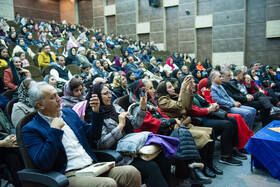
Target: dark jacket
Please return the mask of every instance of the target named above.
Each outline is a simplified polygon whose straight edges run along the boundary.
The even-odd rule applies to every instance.
[[[243,95],[241,91],[238,89],[237,84],[238,83],[236,79],[232,79],[231,81],[227,83],[228,82],[223,82],[222,85],[227,92],[235,101],[239,101],[241,103],[246,103],[247,101],[246,95]]]
[[[200,156],[197,147],[191,134],[184,126],[181,126],[181,128],[174,129],[170,136],[173,137],[177,138],[181,141],[180,142],[175,158],[177,158],[185,160],[195,160],[200,159]]]
[[[62,139],[64,131],[59,129],[51,128],[49,124],[38,114],[29,123],[22,128],[22,136],[24,144],[33,162],[37,168],[43,171],[56,171],[64,173],[67,165],[67,156],[64,147],[62,143]],[[103,126],[104,114],[103,112],[98,113],[92,112],[91,118],[92,122],[92,125],[90,125],[80,119],[78,115],[71,109],[62,109],[63,114],[62,117],[64,121],[68,124],[73,131],[77,137],[79,141],[89,156],[96,162],[98,162],[96,157],[92,151],[87,139],[88,137],[89,141],[99,140],[101,136],[102,126]]]

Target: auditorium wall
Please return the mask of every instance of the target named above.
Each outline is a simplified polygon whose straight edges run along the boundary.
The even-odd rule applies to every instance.
[[[205,57],[212,59],[214,64],[234,63],[241,66],[255,60],[268,65],[278,66],[280,57],[280,0],[184,0],[159,0],[159,6],[155,7],[149,5],[149,0],[73,0],[69,1],[65,0],[48,0],[44,1],[32,0],[13,0],[14,6],[14,12],[19,12],[26,17],[33,17],[36,21],[57,20],[62,20],[67,18],[69,22],[79,22],[89,27],[101,28],[106,34],[115,33],[120,33],[127,37],[132,37],[137,40],[149,41],[153,40],[158,45],[159,49],[182,52],[187,52],[192,56],[196,56],[199,60],[204,61]],[[0,0],[0,3],[9,7],[5,1]],[[75,8],[76,12],[72,13]]]

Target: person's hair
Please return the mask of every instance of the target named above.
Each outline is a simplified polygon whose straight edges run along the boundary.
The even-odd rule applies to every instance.
[[[15,60],[18,59],[20,62],[20,58],[16,56],[14,56],[11,61],[12,61],[13,64]]]
[[[64,57],[62,56],[56,56],[56,61],[58,62],[60,57]]]
[[[84,70],[89,67],[90,67],[89,64],[83,64],[81,69]]]
[[[29,89],[27,88],[31,85],[29,84],[34,81],[35,80],[33,80],[30,78],[25,78],[22,82],[23,85],[25,89]]]
[[[243,70],[241,69],[237,69],[236,72],[235,70],[233,75],[236,76],[239,74],[241,74]]]
[[[53,75],[49,74],[48,78],[47,82],[48,81],[49,84],[49,81],[52,77],[56,77]]]
[[[14,56],[19,57],[23,54],[26,54],[23,52],[18,52],[14,54],[16,55]]]
[[[250,61],[249,67],[252,68],[257,62],[256,61],[252,61],[251,63]]]
[[[142,79],[142,83],[143,83],[145,87],[150,83],[151,83],[151,81],[147,79]]]
[[[31,105],[35,108],[37,108],[35,104],[35,102],[43,99],[43,93],[41,89],[41,88],[46,86],[49,84],[45,82],[38,82],[34,84],[29,88],[28,93]]]
[[[232,71],[228,68],[223,68],[220,73],[221,73],[222,77],[223,76],[228,72],[230,72]]]
[[[221,66],[220,65],[216,65],[215,68],[215,70],[220,71],[221,71]]]
[[[44,44],[41,48],[41,50],[42,50],[46,49],[44,48],[51,45],[47,44]]]
[[[86,54],[86,56],[88,56],[94,51],[91,49],[87,49]]]
[[[72,92],[75,88],[76,88],[80,86],[80,84],[83,88],[83,83],[80,79],[76,78],[72,78],[70,81],[69,85]]]
[[[8,50],[8,49],[4,47],[0,47],[0,54],[4,49]]]
[[[214,70],[214,72],[213,70],[209,76],[209,80],[212,81],[212,79],[217,77],[220,72],[216,70]]]

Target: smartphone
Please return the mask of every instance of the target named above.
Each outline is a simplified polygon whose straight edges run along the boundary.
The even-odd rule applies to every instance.
[[[141,97],[145,97],[146,96],[145,92],[141,92]]]

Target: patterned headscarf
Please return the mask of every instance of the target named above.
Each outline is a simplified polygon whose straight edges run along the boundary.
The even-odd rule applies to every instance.
[[[19,102],[20,102],[31,108],[33,108],[33,106],[31,105],[28,93],[28,89],[26,89],[23,83],[24,82],[22,82],[19,87],[18,90],[18,96]]]

